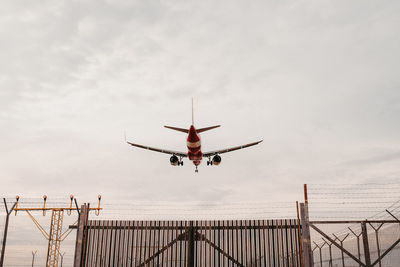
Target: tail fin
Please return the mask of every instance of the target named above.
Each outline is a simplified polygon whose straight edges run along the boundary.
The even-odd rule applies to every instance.
[[[217,126],[213,126],[197,129],[196,132],[199,133],[204,132],[212,129],[220,127],[220,125],[215,125]]]
[[[182,132],[187,133],[190,131],[187,129],[180,128],[169,126],[163,126],[166,128]]]

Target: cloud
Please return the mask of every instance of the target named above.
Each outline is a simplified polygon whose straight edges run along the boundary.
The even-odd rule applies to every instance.
[[[400,160],[400,152],[398,151],[394,151],[396,152],[391,152],[382,154],[362,159],[345,162],[344,165],[353,166],[368,165],[372,165],[384,163],[392,161]]]
[[[268,199],[291,200],[301,198],[301,185],[306,182],[343,181],[363,182],[379,176],[382,181],[398,176],[400,96],[398,77],[399,61],[399,4],[396,0],[383,3],[311,1],[289,2],[255,1],[251,3],[202,1],[40,1],[5,1],[0,10],[0,147],[0,176],[7,195],[67,195],[74,193],[84,200],[102,193],[105,199],[117,199],[122,196],[133,201],[152,199],[162,201],[256,201]],[[187,160],[182,168],[169,166],[168,156],[134,149],[124,144],[123,135],[125,130],[129,139],[145,144],[185,151],[185,136],[162,128],[164,123],[184,127],[190,124],[190,98],[195,96],[195,123],[201,127],[221,123],[222,128],[202,134],[204,151],[237,145],[264,138],[262,145],[223,156],[221,167],[209,168],[203,164],[198,175],[194,175],[192,165]]]

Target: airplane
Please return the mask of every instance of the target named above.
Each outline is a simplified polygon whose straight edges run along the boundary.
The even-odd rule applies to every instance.
[[[220,127],[220,125],[218,125],[197,129],[196,129],[194,125],[193,102],[192,98],[192,123],[189,129],[175,127],[169,126],[163,126],[166,128],[177,131],[187,133],[187,145],[188,151],[187,153],[151,147],[138,144],[126,141],[128,144],[136,147],[149,150],[172,155],[170,158],[170,164],[174,166],[183,166],[182,158],[188,157],[192,161],[195,166],[195,172],[198,173],[198,167],[201,163],[203,157],[208,158],[207,165],[208,166],[214,165],[218,166],[221,162],[221,158],[220,154],[229,152],[253,146],[259,144],[264,140],[261,140],[243,145],[239,146],[232,147],[224,149],[211,151],[203,153],[201,150],[201,144],[200,133],[213,129]]]

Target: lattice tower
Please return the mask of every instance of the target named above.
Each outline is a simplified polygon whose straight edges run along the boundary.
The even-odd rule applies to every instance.
[[[50,231],[48,246],[48,252],[47,256],[46,267],[58,267],[58,263],[60,251],[61,238],[62,234],[62,229],[64,210],[62,209],[53,209],[52,211]]]

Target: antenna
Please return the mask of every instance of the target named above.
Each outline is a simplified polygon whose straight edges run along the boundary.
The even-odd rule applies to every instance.
[[[194,113],[193,100],[193,96],[192,98],[192,125],[194,125]]]

